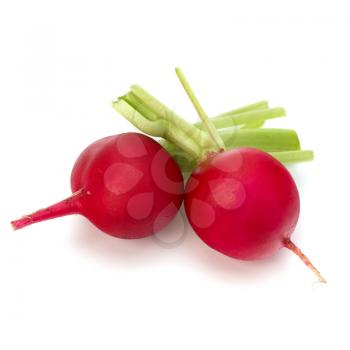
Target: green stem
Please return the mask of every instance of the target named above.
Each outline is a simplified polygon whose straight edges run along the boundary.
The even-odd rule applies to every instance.
[[[184,173],[190,172],[197,166],[197,161],[192,157],[191,157],[180,149],[172,144],[168,143],[165,144],[161,142],[162,146],[168,151]],[[267,152],[270,154],[282,163],[284,164],[288,164],[304,162],[313,160],[313,151],[309,150],[301,150],[297,151],[289,151],[271,152]]]
[[[193,105],[201,119],[203,124],[205,125],[206,130],[217,147],[217,150],[223,149],[225,148],[224,143],[221,138],[212,122],[208,117],[201,105],[194,92],[190,85],[181,69],[178,66],[175,70],[178,77],[184,89],[191,101]]]
[[[131,92],[129,92],[129,93],[125,95],[120,97],[120,99],[124,100],[147,119],[151,121],[159,120],[159,119],[158,115],[146,106],[138,97]]]
[[[265,120],[258,120],[260,121],[250,122],[246,124],[241,127],[242,129],[251,128],[258,128],[262,127],[265,123]]]
[[[268,101],[264,100],[263,100],[238,108],[234,109],[224,113],[222,114],[231,114],[231,115],[243,113],[244,112],[248,112],[253,110],[268,109],[269,107]]]
[[[132,93],[134,93],[149,109],[153,111],[161,118],[169,122],[172,125],[168,125],[173,129],[173,132],[181,129],[184,133],[190,137],[203,148],[203,152],[205,152],[207,148],[211,148],[215,146],[210,138],[207,133],[200,130],[189,123],[155,98],[146,91],[139,86],[133,85],[131,88]],[[179,144],[180,148],[182,146]]]
[[[254,122],[281,117],[286,115],[285,109],[281,107],[276,108],[245,111],[237,113],[233,112],[228,112],[224,113],[210,119],[217,129],[226,128],[232,126],[236,126],[243,125]],[[202,123],[201,122],[194,124],[198,127],[200,127]]]
[[[267,152],[278,151],[285,151],[300,150],[300,143],[297,134],[294,130],[286,129],[270,129],[266,128],[258,129],[238,129],[232,128],[219,131],[220,135],[224,141],[227,149],[230,149],[238,147],[250,147],[262,149]]]
[[[275,152],[271,152],[269,153],[281,162],[286,164],[291,163],[310,161],[314,159],[314,154],[312,150],[301,150],[297,151],[289,151]]]
[[[225,146],[227,150],[233,149],[239,147],[250,147],[257,148],[270,153],[282,162],[289,163],[311,160],[310,153],[312,151],[300,151],[300,143],[297,135],[294,130],[282,129],[259,129],[255,130],[247,129],[235,129],[231,130],[218,130],[225,143]],[[184,172],[190,171],[196,166],[197,162],[194,158],[184,152],[177,146],[162,139],[160,142],[165,149],[169,152]]]
[[[155,121],[147,119],[144,115],[134,108],[126,101],[122,97],[117,100],[112,102],[112,107],[120,114],[125,118],[137,128],[143,132],[151,136],[155,136],[162,137],[164,136],[164,131],[167,126],[165,121],[161,119],[155,120]]]
[[[260,110],[269,109],[268,101],[264,100],[251,104],[247,105],[237,109],[231,110],[225,113],[227,115],[235,116],[235,115],[247,112],[255,111]],[[263,126],[265,122],[265,120],[257,120],[255,121],[247,121],[245,125],[241,126],[241,128],[258,128]],[[234,125],[237,125],[237,121],[233,118],[232,122],[233,121]],[[196,124],[200,126],[200,123]]]
[[[167,140],[162,143],[184,170],[191,170],[208,151],[217,149],[217,145],[212,141],[207,132],[200,130],[202,123],[190,124],[138,86],[133,86],[132,91],[113,102],[113,107],[140,130],[149,135],[163,138]],[[283,108],[275,108],[269,109],[267,101],[262,101],[224,113],[216,117],[212,118],[217,133],[222,140],[226,149],[230,149],[238,147],[254,147],[269,152],[283,163],[289,163],[313,160],[313,151],[301,151],[298,137],[294,130],[278,129],[250,129],[257,126],[261,121],[286,115]],[[239,129],[231,127],[238,125],[248,127]]]
[[[172,123],[165,119],[150,120],[146,118],[147,112],[146,114],[142,114],[123,99],[121,98],[112,103],[113,108],[137,128],[148,135],[153,136],[162,137],[175,144],[180,145],[184,151],[196,159],[200,158],[202,155],[202,147],[192,138],[190,134],[186,134],[182,129],[178,129],[174,126],[172,128]],[[140,111],[143,108],[138,107]]]
[[[268,101],[264,100],[258,102],[241,107],[237,109],[231,110],[227,112],[223,113],[226,115],[230,115],[232,116],[246,112],[254,111],[259,110],[269,109],[269,106]],[[265,120],[259,120],[255,121],[250,121],[245,124],[242,128],[257,128],[263,126],[265,122]],[[238,124],[234,121],[236,126]]]
[[[113,108],[131,122],[134,126],[147,134],[154,136],[162,137],[177,145],[192,156],[196,158],[201,158],[207,151],[213,151],[217,147],[212,141],[206,132],[202,131],[190,124],[152,96],[139,86],[133,85],[132,91],[113,102]],[[264,117],[269,118],[270,114],[275,115],[279,111],[260,111],[261,108],[268,108],[268,101],[261,101],[224,113],[225,119],[221,115],[213,119],[220,119],[214,123],[221,127],[227,127],[235,125],[238,123],[247,123]],[[231,119],[230,116],[236,116]]]

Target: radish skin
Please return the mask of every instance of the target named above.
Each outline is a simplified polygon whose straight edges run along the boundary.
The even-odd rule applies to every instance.
[[[182,203],[183,195],[183,180],[181,172],[175,162],[165,150],[155,141],[147,136],[135,133],[127,133],[118,135],[106,137],[93,143],[84,150],[77,160],[72,170],[71,181],[72,196],[53,205],[11,222],[13,228],[18,229],[42,221],[72,214],[81,214],[87,218],[102,231],[110,235],[121,238],[142,238],[153,234],[163,228],[173,219]]]

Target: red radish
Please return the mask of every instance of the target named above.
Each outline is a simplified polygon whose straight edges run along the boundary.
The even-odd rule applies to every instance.
[[[234,258],[245,260],[253,260],[269,257],[282,247],[288,248],[301,258],[304,263],[313,271],[321,282],[327,282],[310,261],[290,239],[299,218],[300,206],[299,194],[295,182],[286,168],[277,160],[270,155],[260,150],[252,148],[239,148],[229,151],[225,151],[225,145],[214,125],[207,116],[181,70],[177,67],[176,72],[186,92],[198,113],[209,135],[216,146],[212,152],[205,152],[188,181],[185,193],[185,208],[187,216],[193,228],[202,240],[215,250]]]
[[[54,218],[72,214],[81,214],[87,218],[102,231],[113,236],[121,238],[139,238],[151,235],[167,225],[173,219],[182,203],[183,195],[183,177],[177,165],[167,152],[155,141],[148,136],[136,133],[127,133],[118,135],[106,137],[91,144],[81,153],[72,170],[71,181],[72,196],[47,208],[43,209],[12,222],[13,229],[19,229],[31,224]]]
[[[186,214],[194,230],[203,241],[215,250],[234,258],[244,260],[254,260],[269,257],[281,248],[285,247],[293,251],[312,269],[321,281],[326,282],[320,273],[292,242],[291,237],[298,220],[300,208],[299,194],[295,182],[286,168],[277,160],[270,155],[257,149],[249,148],[242,148],[234,150],[212,154],[207,157],[206,161],[202,162],[192,174],[186,186],[185,205]]]

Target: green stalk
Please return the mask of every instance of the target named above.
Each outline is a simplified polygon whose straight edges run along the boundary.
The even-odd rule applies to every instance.
[[[217,129],[226,128],[231,126],[235,126],[244,125],[251,123],[259,122],[263,120],[271,119],[281,117],[286,115],[285,109],[280,107],[276,107],[278,108],[265,109],[245,111],[238,113],[227,112],[219,115],[210,119]],[[201,121],[195,124],[197,127],[201,127]]]
[[[269,109],[268,101],[264,100],[236,109],[232,110],[231,110],[225,113],[224,114],[233,116],[241,113],[259,110]],[[265,122],[265,120],[259,120],[255,121],[251,121],[241,127],[243,128],[258,128],[263,126]]]
[[[227,150],[233,149],[239,147],[251,147],[260,149],[267,152],[271,152],[276,158],[280,157],[282,162],[295,162],[311,160],[310,153],[304,153],[309,151],[300,151],[300,143],[297,134],[294,130],[282,129],[234,129],[232,130],[219,130],[219,133],[225,143],[225,146]],[[198,162],[194,158],[184,152],[177,146],[162,139],[160,142],[165,149],[169,152],[184,172],[192,171]],[[300,154],[296,152],[304,152]]]
[[[203,149],[202,153],[206,153],[207,149],[212,149],[215,145],[208,135],[208,134],[200,130],[189,123],[155,98],[146,91],[139,86],[133,85],[131,88],[132,93],[136,95],[149,109],[153,111],[161,118],[168,121],[172,125],[169,125],[172,129],[181,130],[187,135],[192,138],[194,142],[198,143]],[[182,146],[179,144],[180,148]]]
[[[252,110],[268,109],[269,107],[268,101],[264,100],[238,108],[234,109],[224,113],[222,114],[228,114],[232,115],[239,114],[245,112],[254,111]]]
[[[172,126],[170,121],[162,119],[154,120],[150,120],[146,118],[147,114],[141,114],[142,107],[136,107],[140,110],[136,109],[121,97],[118,101],[113,101],[112,105],[115,110],[123,116],[137,128],[148,135],[152,136],[161,137],[176,144],[179,144],[184,151],[196,159],[200,158],[202,155],[202,147],[192,138],[190,134],[186,134],[183,130]]]
[[[139,86],[134,85],[129,93],[121,97],[117,101],[113,101],[113,107],[136,127],[148,135],[164,138],[161,142],[178,163],[184,171],[191,171],[207,152],[218,150],[218,145],[205,130],[200,130],[203,125],[203,121],[192,125],[176,114]],[[262,129],[258,128],[265,120],[284,116],[286,111],[282,108],[275,108],[269,109],[267,101],[261,101],[219,115],[211,119],[215,127],[215,132],[222,141],[226,150],[238,147],[255,147],[270,153],[284,163],[290,163],[313,160],[313,151],[305,150],[301,151],[298,137],[295,131],[286,129]],[[185,86],[189,95],[197,110],[205,120],[206,115],[192,91],[188,89],[189,85],[185,81]],[[240,126],[240,128],[233,127]]]
[[[175,70],[178,77],[185,91],[190,99],[192,103],[203,123],[209,135],[218,148],[216,150],[225,149],[225,145],[215,127],[212,122],[208,117],[201,105],[194,92],[190,85],[181,69],[178,66]]]
[[[312,161],[314,158],[313,151],[309,150],[297,150],[293,151],[289,151],[267,152],[270,154],[282,163],[285,164],[299,163],[301,162]],[[195,159],[191,157],[173,144],[165,143],[161,142],[162,146],[168,151],[184,173],[190,172],[196,167],[197,163]]]
[[[297,151],[289,151],[275,152],[271,152],[269,153],[281,162],[286,164],[291,163],[310,161],[314,159],[314,154],[312,150],[301,150]]]
[[[278,151],[300,150],[300,143],[297,135],[294,130],[286,129],[274,129],[263,128],[259,129],[227,129],[219,131],[220,135],[225,143],[227,149],[230,149],[238,147],[250,147],[262,149],[267,152]]]
[[[262,127],[265,123],[265,120],[259,120],[261,121],[250,122],[246,124],[241,127],[242,129],[251,128],[258,128]]]
[[[134,108],[126,101],[121,98],[116,101],[113,101],[112,104],[113,108],[124,117],[137,128],[141,131],[151,136],[155,136],[162,137],[164,136],[164,131],[167,126],[165,121],[160,119],[154,121],[147,119],[144,115],[140,113]]]
[[[129,92],[129,93],[125,95],[120,97],[120,99],[124,100],[147,119],[153,121],[158,120],[160,119],[158,115],[147,107],[147,106],[143,104],[141,100],[131,92]]]
[[[169,138],[169,141],[174,142],[192,155],[200,158],[202,154],[215,148],[215,146],[205,131],[199,131],[180,117],[141,88],[137,86],[133,86],[132,91],[121,97],[112,104],[115,110],[127,119],[136,127],[148,134],[165,138]],[[240,122],[244,123],[265,117],[269,117],[269,113],[276,114],[274,111],[270,112],[260,111],[260,109],[269,107],[267,101],[261,101],[224,113],[226,120],[220,116],[213,118],[220,119],[216,124],[221,127],[229,127],[235,125]],[[230,115],[235,116],[239,117],[231,119]],[[178,130],[179,134],[175,135]]]

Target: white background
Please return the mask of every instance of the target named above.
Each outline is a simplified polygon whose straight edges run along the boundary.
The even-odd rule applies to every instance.
[[[211,2],[153,1],[68,1],[2,1],[0,7],[0,155],[0,348],[5,350],[22,349],[262,349],[349,349],[349,201],[349,163],[350,14],[345,1],[216,1]],[[190,230],[176,247],[168,250],[151,238],[137,241],[125,241],[105,236],[81,217],[68,217],[36,225],[15,233],[10,229],[9,220],[68,196],[70,169],[81,150],[91,142],[104,136],[135,129],[111,109],[110,100],[126,92],[131,83],[141,84],[178,112],[193,120],[196,116],[172,71],[177,64],[183,68],[209,115],[267,98],[271,105],[287,107],[288,118],[269,122],[269,126],[297,128],[304,148],[315,149],[316,161],[292,168],[299,187],[302,201],[302,213],[294,238],[328,279],[328,286],[319,286],[310,271],[290,252],[283,250],[269,260],[251,263],[236,261],[210,250]],[[176,240],[184,228],[180,215],[172,225],[157,237],[163,241]]]

